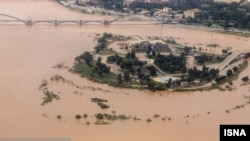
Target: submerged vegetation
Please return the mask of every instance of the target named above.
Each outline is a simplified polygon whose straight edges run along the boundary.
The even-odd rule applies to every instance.
[[[97,104],[100,108],[105,109],[109,108],[110,106],[106,104],[108,101],[108,100],[97,98],[91,98],[91,101],[95,103],[97,103]]]
[[[41,105],[44,105],[49,103],[53,101],[54,100],[59,100],[60,98],[58,95],[51,91],[45,90],[44,89],[43,94],[44,94],[43,101]]]

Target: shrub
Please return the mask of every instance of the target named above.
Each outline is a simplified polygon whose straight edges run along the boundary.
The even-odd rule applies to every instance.
[[[246,76],[242,78],[242,81],[246,82],[250,80],[249,79],[248,76]]]
[[[108,102],[108,100],[99,98],[91,98],[92,103],[93,102],[98,102],[96,103],[101,102]]]
[[[109,108],[109,105],[108,105],[104,103],[101,102],[97,103],[98,105],[99,106],[103,109],[105,109]]]
[[[149,118],[148,117],[147,122],[151,122],[153,121]]]
[[[154,117],[155,118],[159,118],[161,116],[159,114],[155,114]]]
[[[104,119],[104,118],[103,114],[99,113],[97,114],[96,115],[96,119],[100,120]]]
[[[83,117],[86,118],[89,116],[86,114],[84,114]]]
[[[63,117],[61,115],[57,115],[57,119],[61,119]]]
[[[81,115],[77,114],[75,117],[75,119],[81,119]]]

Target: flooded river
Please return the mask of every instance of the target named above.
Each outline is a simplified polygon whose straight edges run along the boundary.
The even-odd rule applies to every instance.
[[[116,34],[129,35],[160,36],[161,25],[85,25],[81,26],[73,25],[61,25],[56,27],[52,25],[41,25],[27,26],[20,24],[0,25],[0,66],[0,137],[62,137],[71,138],[72,141],[78,141],[82,140],[95,141],[107,140],[112,141],[120,140],[121,141],[150,141],[154,140],[159,141],[219,141],[219,124],[250,124],[250,106],[246,105],[242,108],[225,113],[225,111],[239,105],[245,104],[247,100],[244,96],[249,96],[249,85],[244,86],[240,86],[242,76],[250,75],[248,67],[233,84],[238,88],[233,91],[218,91],[218,90],[199,92],[184,92],[180,93],[162,92],[155,92],[113,88],[109,86],[92,82],[75,74],[70,73],[67,69],[57,69],[53,68],[56,64],[63,63],[67,66],[72,66],[75,57],[85,51],[92,51],[95,44],[93,38],[96,33],[110,32]],[[46,0],[0,0],[0,13],[15,16],[24,19],[67,19],[80,19],[78,18],[106,20],[114,18],[109,16],[91,15],[86,15],[71,11],[52,1]],[[214,33],[205,30],[189,28],[183,26],[173,25],[164,25],[163,30],[163,36],[168,37],[173,37],[182,43],[187,43],[191,45],[206,45],[212,42],[218,44],[223,47],[230,46],[234,49],[244,49],[247,43],[247,38],[233,36]],[[95,120],[94,115],[99,112],[104,113],[110,113],[114,111],[118,114],[124,114],[133,117],[135,116],[141,119],[137,121],[132,120],[119,121],[115,121],[108,125],[94,125]],[[46,105],[41,106],[43,96],[42,91],[38,90],[39,86],[43,80],[48,80],[49,84],[49,89],[57,93],[62,99]],[[95,104],[90,101],[91,97],[97,97],[107,99],[110,108],[106,110],[102,110]],[[85,87],[84,89],[80,89],[68,84],[60,82],[53,82],[49,79],[55,75],[59,75],[79,86]],[[88,114],[88,119],[75,120],[75,114]],[[162,121],[161,117],[171,117],[171,120]],[[159,114],[160,118],[154,118],[154,114]],[[58,120],[56,115],[61,115],[62,119]],[[145,121],[149,118],[153,121],[149,123]],[[90,126],[85,123],[90,121]]]

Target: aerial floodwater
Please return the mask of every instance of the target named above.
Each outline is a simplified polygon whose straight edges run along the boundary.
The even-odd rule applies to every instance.
[[[21,138],[69,138],[73,141],[191,141],[219,141],[219,124],[245,124],[250,123],[250,105],[246,105],[242,108],[231,110],[229,113],[225,110],[232,109],[238,105],[244,105],[248,100],[244,98],[249,96],[250,85],[241,86],[241,78],[250,74],[249,68],[245,69],[234,83],[236,89],[231,91],[219,91],[219,90],[188,92],[172,92],[166,91],[154,92],[146,90],[142,90],[119,88],[93,82],[76,74],[71,73],[68,69],[73,66],[74,58],[85,51],[93,51],[96,43],[96,34],[101,34],[105,32],[121,35],[129,36],[133,35],[148,36],[161,36],[161,28],[163,28],[162,33],[164,37],[172,37],[182,44],[195,45],[206,45],[212,42],[224,47],[230,46],[234,50],[246,48],[248,38],[212,32],[208,29],[200,27],[191,27],[180,25],[156,25],[142,24],[120,25],[86,24],[81,26],[74,24],[63,24],[56,26],[44,23],[27,26],[22,23],[0,23],[0,112],[0,137]],[[0,14],[10,15],[25,20],[31,19],[34,20],[61,20],[65,19],[74,20],[84,19],[95,20],[106,20],[113,19],[116,17],[98,15],[84,14],[70,10],[52,0],[0,0]],[[115,113],[130,116],[131,120],[118,120],[106,125],[95,125],[95,113]],[[43,92],[38,88],[44,80],[48,81],[50,90],[57,93],[61,99],[45,105],[41,105],[43,98]],[[77,85],[84,87],[84,89],[77,89],[76,87],[60,82],[55,82],[49,81],[54,75],[59,75]],[[90,100],[94,97],[107,99],[110,108],[105,110],[101,109]],[[75,119],[76,114],[82,115],[87,114],[88,118]],[[53,66],[64,63],[65,68],[58,69]],[[140,118],[142,120],[133,120],[134,117]],[[9,18],[0,16],[0,20]],[[166,120],[161,119],[166,116]],[[155,116],[157,113],[160,117]],[[148,119],[152,120],[150,123]]]

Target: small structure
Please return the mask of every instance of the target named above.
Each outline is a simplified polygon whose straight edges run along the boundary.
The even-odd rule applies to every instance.
[[[202,15],[203,13],[201,10],[197,9],[191,9],[193,10],[188,10],[184,11],[184,14],[185,18],[192,17],[190,18],[195,18]]]
[[[162,11],[164,13],[169,14],[173,14],[173,12],[172,8],[166,7],[164,7]]]
[[[128,6],[135,1],[133,0],[124,0],[123,3],[124,6]]]
[[[189,86],[189,82],[183,81],[185,82],[181,82],[180,85],[182,87],[188,87]]]

